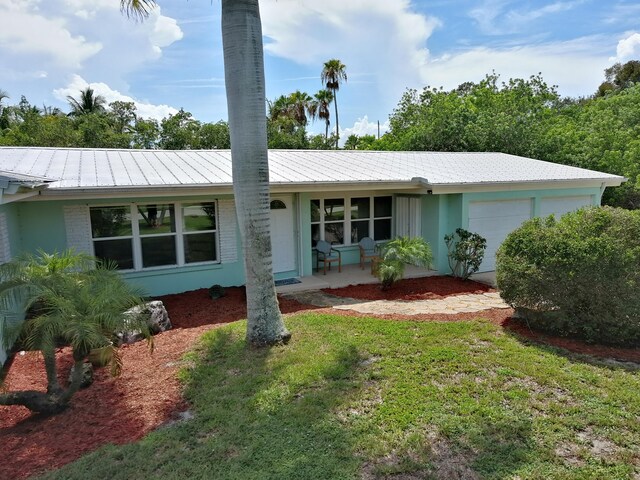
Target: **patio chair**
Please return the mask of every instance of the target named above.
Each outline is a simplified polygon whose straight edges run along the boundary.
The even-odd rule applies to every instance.
[[[338,250],[333,248],[329,242],[323,240],[319,240],[316,246],[317,254],[316,271],[319,271],[319,263],[322,262],[323,264],[323,274],[326,275],[327,267],[327,263],[329,266],[329,271],[331,268],[331,263],[338,261],[339,272],[341,272],[341,252]]]
[[[368,237],[364,237],[358,242],[360,254],[360,266],[364,271],[364,265],[366,261],[371,260],[372,264],[372,272],[375,264],[380,260],[380,254],[378,246],[372,238]]]

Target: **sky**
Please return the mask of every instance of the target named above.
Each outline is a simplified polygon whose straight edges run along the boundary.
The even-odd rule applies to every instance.
[[[335,57],[346,65],[347,79],[338,92],[339,124],[343,141],[349,134],[377,134],[378,121],[384,134],[389,117],[407,88],[440,87],[451,89],[466,81],[479,81],[494,70],[505,81],[511,78],[526,78],[539,73],[564,96],[584,96],[593,94],[604,79],[604,69],[616,62],[640,59],[640,2],[608,0],[527,1],[517,0],[260,0],[264,39],[267,98],[271,100],[299,89],[312,95],[322,88],[320,73],[324,62]],[[18,103],[22,94],[33,104],[59,107],[68,111],[67,95],[75,96],[89,85],[109,102],[117,100],[134,101],[141,117],[161,118],[183,108],[199,120],[209,122],[227,119],[220,24],[221,0],[158,0],[159,5],[143,23],[128,19],[119,11],[119,0],[0,0],[0,88],[9,94],[8,104]],[[311,133],[324,133],[324,122],[316,121],[307,128]]]

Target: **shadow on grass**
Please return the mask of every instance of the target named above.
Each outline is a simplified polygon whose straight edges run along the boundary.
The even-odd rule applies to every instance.
[[[353,477],[360,462],[353,458],[351,438],[348,429],[344,428],[333,413],[347,398],[356,393],[361,383],[359,378],[365,368],[357,348],[348,342],[321,352],[316,351],[302,339],[285,346],[257,349],[246,347],[242,325],[236,328],[217,329],[204,336],[201,349],[187,357],[193,368],[183,373],[187,397],[192,403],[193,419],[160,429],[134,444],[118,447],[110,446],[89,455],[45,478],[76,479],[95,478],[126,479],[146,477],[180,479],[241,479],[292,478],[319,479]],[[319,356],[311,365],[306,360],[310,354]]]
[[[535,346],[541,350],[565,357],[573,363],[584,363],[614,369],[636,370],[640,368],[640,349],[619,347],[589,343],[576,339],[556,336],[530,328],[525,321],[515,318],[510,318],[503,326],[506,333],[523,345]]]

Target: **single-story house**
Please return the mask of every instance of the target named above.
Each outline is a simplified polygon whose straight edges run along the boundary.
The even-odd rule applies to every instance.
[[[0,263],[24,252],[61,251],[69,248],[116,261],[126,279],[142,286],[153,296],[220,284],[226,287],[245,283],[233,197],[230,150],[197,151],[176,151],[1,147],[0,152]],[[599,205],[605,187],[620,185],[624,177],[500,153],[470,153],[273,150],[269,152],[271,191],[273,262],[276,279],[311,275],[314,267],[314,243],[323,238],[341,250],[344,264],[359,262],[358,241],[367,235],[380,242],[401,235],[422,236],[433,248],[436,271],[449,273],[444,235],[460,227],[476,232],[487,238],[487,250],[481,271],[494,270],[496,249],[508,233],[533,216],[559,215],[586,205]]]

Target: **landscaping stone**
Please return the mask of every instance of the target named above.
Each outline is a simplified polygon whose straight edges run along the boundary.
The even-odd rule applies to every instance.
[[[94,374],[93,365],[90,363],[86,362],[82,364],[82,380],[80,386],[81,389],[88,388],[93,382],[94,378]],[[69,375],[68,381],[71,382],[75,369],[75,364],[71,369]]]
[[[127,310],[126,314],[134,316],[140,315],[145,317],[150,331],[152,335],[171,329],[172,325],[167,311],[162,301],[156,300],[147,303],[141,306],[137,306]],[[116,333],[119,345],[134,343],[144,339],[144,336],[140,330],[133,330],[129,331]]]
[[[321,307],[330,307],[341,310],[351,310],[366,314],[382,314],[389,315],[398,314],[407,315],[471,313],[493,309],[505,309],[510,308],[501,298],[498,292],[475,294],[468,294],[454,295],[438,299],[408,301],[380,300],[369,301],[337,296],[320,291],[308,291],[285,295],[302,303],[310,304]]]

